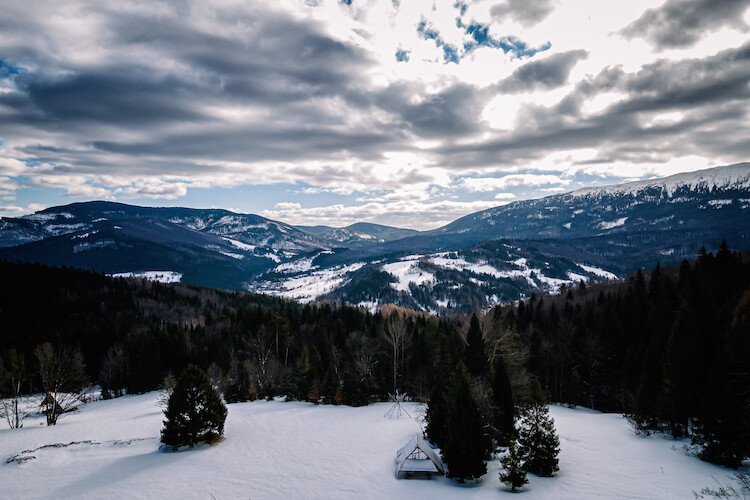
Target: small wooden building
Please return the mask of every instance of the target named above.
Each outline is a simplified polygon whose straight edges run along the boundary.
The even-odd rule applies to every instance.
[[[396,476],[407,478],[418,476],[425,476],[429,478],[433,474],[441,475],[445,473],[445,469],[441,459],[421,435],[417,434],[402,448],[396,454]]]

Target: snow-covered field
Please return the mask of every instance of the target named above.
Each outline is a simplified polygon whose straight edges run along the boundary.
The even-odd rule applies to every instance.
[[[159,437],[163,416],[156,404],[158,393],[95,402],[83,407],[78,413],[62,417],[56,427],[45,427],[41,418],[27,419],[23,430],[0,429],[0,498],[200,498],[204,499],[265,498],[394,498],[452,498],[493,499],[512,494],[498,479],[499,465],[493,460],[488,465],[488,473],[479,484],[461,485],[445,478],[398,480],[394,474],[394,453],[421,429],[417,421],[404,416],[399,419],[383,418],[391,405],[384,403],[358,408],[264,401],[229,405],[224,441],[216,445],[177,453],[159,452]],[[690,498],[704,486],[730,482],[733,471],[699,461],[679,450],[686,443],[657,436],[636,436],[623,416],[554,406],[550,410],[561,438],[560,471],[555,479],[531,476],[523,497],[532,499],[627,498]],[[420,415],[420,405],[409,403],[405,406],[412,416]],[[17,456],[29,458],[25,461],[7,461]]]

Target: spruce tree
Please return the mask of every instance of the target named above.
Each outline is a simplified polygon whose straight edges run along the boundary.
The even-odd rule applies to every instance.
[[[499,460],[505,471],[500,473],[500,481],[508,485],[514,491],[528,483],[527,472],[523,469],[522,458],[520,454],[515,439],[509,443],[508,454]]]
[[[445,445],[447,418],[447,414],[448,408],[445,399],[444,388],[444,384],[439,383],[434,386],[429,399],[425,417],[426,421],[426,426],[425,433],[430,440],[442,449]]]
[[[555,431],[554,423],[549,414],[548,408],[543,405],[532,405],[525,410],[519,425],[519,452],[523,458],[525,470],[541,476],[552,476],[558,471],[559,439]]]
[[[193,365],[189,365],[178,379],[169,400],[167,408],[164,412],[166,418],[161,434],[161,441],[166,445],[177,448],[183,446],[194,446],[202,442],[209,443],[215,442],[221,438],[223,434],[227,411],[219,395],[212,386],[208,377],[201,369]]]
[[[443,459],[447,466],[449,476],[461,480],[478,478],[486,473],[486,462],[491,452],[491,441],[484,433],[481,416],[473,397],[471,387],[471,378],[463,362],[459,362],[452,376],[446,395],[446,403],[448,410],[446,414],[446,433],[442,450]]]
[[[493,393],[493,401],[495,408],[493,426],[497,432],[497,439],[499,444],[504,445],[508,443],[515,432],[514,421],[515,408],[511,383],[506,368],[503,358],[499,356],[495,363],[492,389]]]
[[[470,321],[470,327],[467,336],[467,348],[465,352],[465,358],[466,366],[470,374],[475,378],[485,376],[489,370],[489,365],[484,341],[479,321],[477,315],[473,314]]]

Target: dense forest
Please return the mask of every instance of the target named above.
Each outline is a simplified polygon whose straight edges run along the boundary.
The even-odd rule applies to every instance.
[[[376,313],[339,303],[303,304],[260,295],[110,277],[78,270],[0,261],[0,393],[14,394],[14,384],[27,394],[47,391],[42,361],[51,348],[75,360],[79,367],[65,389],[76,390],[88,383],[99,384],[105,397],[154,390],[191,363],[205,370],[228,402],[281,395],[321,403],[360,405],[387,398],[397,390],[423,402],[429,400],[433,418],[460,384],[469,383],[487,437],[503,443],[512,424],[514,408],[541,399],[630,414],[640,431],[662,430],[677,436],[689,435],[703,448],[703,458],[735,467],[749,453],[750,408],[750,260],[722,245],[716,255],[703,251],[696,261],[636,274],[624,280],[561,290],[559,295],[538,297],[496,308],[482,315],[440,318],[387,305]]]

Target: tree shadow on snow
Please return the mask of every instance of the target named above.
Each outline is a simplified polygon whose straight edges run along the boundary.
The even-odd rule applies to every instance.
[[[58,490],[58,496],[65,498],[74,498],[84,493],[96,495],[118,490],[126,480],[141,473],[146,472],[148,477],[153,478],[155,471],[163,467],[175,464],[196,453],[201,453],[205,448],[198,448],[184,452],[165,453],[159,448],[152,448],[149,452],[130,455],[121,457],[111,462],[106,463],[103,467],[92,469],[90,474],[86,475]],[[116,448],[131,443],[126,441],[115,443],[111,453],[118,453]],[[166,490],[163,495],[168,496]],[[152,441],[157,442],[156,437]],[[160,476],[157,472],[156,477]]]

